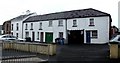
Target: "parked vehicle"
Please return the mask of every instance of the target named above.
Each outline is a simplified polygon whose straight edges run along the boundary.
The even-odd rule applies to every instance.
[[[18,38],[12,35],[8,34],[4,35],[1,35],[0,37],[0,41],[10,42],[17,41],[25,41],[25,39]]]
[[[116,42],[120,43],[120,35],[118,35],[116,36],[109,41],[111,42]]]

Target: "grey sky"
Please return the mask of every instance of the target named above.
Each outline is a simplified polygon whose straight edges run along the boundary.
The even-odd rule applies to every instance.
[[[0,9],[1,7],[0,14],[0,25],[2,25],[4,21],[6,21],[18,16],[22,14],[27,10],[30,10],[31,12],[35,12],[39,15],[40,14],[44,14],[57,12],[64,11],[74,10],[81,9],[92,8],[97,9],[101,11],[107,12],[107,13],[111,14],[113,21],[112,25],[114,25],[118,26],[118,1],[120,0],[0,0]]]

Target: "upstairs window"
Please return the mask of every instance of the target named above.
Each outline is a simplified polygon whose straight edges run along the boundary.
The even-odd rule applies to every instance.
[[[17,22],[16,27],[17,32],[19,29],[19,24]]]
[[[42,22],[40,22],[39,25],[39,30],[42,30]]]
[[[77,20],[73,20],[73,27],[77,27]]]
[[[31,29],[29,30],[33,30],[33,23],[31,23]]]
[[[63,20],[59,20],[58,22],[58,26],[63,26]]]
[[[25,30],[29,29],[28,28],[28,24],[26,22]]]
[[[92,18],[90,19],[89,20],[89,26],[94,26],[94,19]]]
[[[52,21],[49,21],[49,27],[52,27]]]

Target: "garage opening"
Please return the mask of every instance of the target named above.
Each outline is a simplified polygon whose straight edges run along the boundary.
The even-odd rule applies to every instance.
[[[84,44],[84,30],[70,30],[68,33],[68,44]]]

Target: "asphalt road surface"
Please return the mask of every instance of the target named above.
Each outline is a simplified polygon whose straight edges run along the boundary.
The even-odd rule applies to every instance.
[[[14,58],[14,60],[29,61],[27,62],[29,63],[33,61],[39,60],[43,59],[42,60],[46,59],[50,62],[48,63],[54,63],[52,62],[57,63],[72,63],[79,62],[83,63],[81,62],[85,63],[87,62],[89,63],[93,62],[91,63],[114,63],[118,62],[118,60],[114,60],[114,61],[109,58],[110,53],[109,50],[109,45],[105,44],[97,45],[93,44],[95,45],[57,45],[57,51],[56,55],[52,56],[43,55],[39,54],[31,53],[26,52],[18,51],[17,52],[13,50],[3,50],[2,53],[3,51],[2,57],[5,57],[3,58],[6,60],[3,61],[8,61],[8,60],[5,59],[5,58],[9,58],[12,57]],[[23,58],[16,59],[13,57],[18,57],[22,56],[20,57],[24,56],[23,57],[25,56],[27,58],[24,58],[24,60],[23,59]],[[13,59],[9,59],[10,62],[11,61],[13,61]],[[28,63],[26,62],[24,62],[26,63]]]

